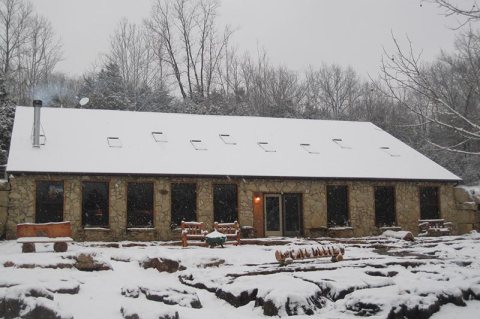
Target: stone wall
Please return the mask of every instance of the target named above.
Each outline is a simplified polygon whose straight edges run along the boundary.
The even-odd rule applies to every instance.
[[[382,231],[375,226],[374,186],[395,186],[396,211],[397,225],[416,234],[420,215],[419,202],[419,186],[438,186],[440,190],[441,217],[455,223],[457,233],[470,231],[475,225],[466,220],[455,204],[453,193],[453,185],[440,183],[401,182],[344,181],[332,180],[254,179],[223,179],[201,178],[133,177],[122,176],[106,177],[74,176],[16,176],[10,180],[12,190],[10,194],[10,212],[7,224],[7,238],[15,238],[16,223],[34,222],[36,181],[47,180],[64,182],[64,220],[71,221],[75,240],[171,240],[179,237],[179,232],[171,229],[170,212],[170,186],[172,182],[180,182],[197,183],[197,220],[205,222],[208,230],[213,228],[213,184],[218,183],[233,183],[237,185],[238,193],[238,221],[243,226],[254,226],[254,201],[254,194],[266,194],[301,193],[303,200],[303,229],[306,236],[317,235],[319,230],[335,236],[363,236],[377,234]],[[109,228],[83,229],[82,224],[82,181],[104,181],[109,183],[110,201]],[[126,202],[127,186],[129,182],[152,182],[154,186],[154,223],[153,228],[129,230],[126,224]],[[333,230],[327,228],[326,185],[348,185],[348,195],[350,228]],[[263,214],[257,214],[259,218],[263,218]]]
[[[0,179],[0,238],[3,238],[5,236],[6,228],[7,215],[9,202],[8,196],[10,188],[10,187],[9,183],[5,180]]]
[[[452,210],[456,213],[450,217],[456,221],[457,231],[459,233],[469,232],[472,228],[478,230],[480,229],[480,196],[476,195],[476,197],[463,187],[455,187],[453,195],[456,209]]]

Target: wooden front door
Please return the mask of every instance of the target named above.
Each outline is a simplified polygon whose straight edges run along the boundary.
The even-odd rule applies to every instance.
[[[265,227],[265,236],[283,236],[282,213],[282,199],[281,195],[275,194],[265,194],[264,197],[264,205]]]

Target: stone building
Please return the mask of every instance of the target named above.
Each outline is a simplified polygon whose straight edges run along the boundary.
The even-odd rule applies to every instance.
[[[236,220],[243,226],[250,226],[257,236],[361,236],[377,234],[385,228],[394,227],[417,232],[419,219],[443,218],[453,222],[457,233],[469,231],[475,226],[475,211],[461,211],[454,202],[454,186],[461,180],[456,176],[371,123],[357,122],[130,112],[121,111],[45,108],[17,107],[7,169],[10,186],[7,225],[7,238],[15,238],[16,223],[71,221],[75,240],[169,240],[178,235],[178,225],[181,220],[204,221],[210,230],[214,221],[230,222]]]

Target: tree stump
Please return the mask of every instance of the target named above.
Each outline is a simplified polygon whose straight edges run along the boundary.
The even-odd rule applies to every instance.
[[[22,253],[31,253],[36,251],[35,248],[35,244],[33,243],[23,243],[22,246]]]
[[[58,242],[54,243],[54,251],[57,252],[66,252],[68,248],[68,244],[65,242]]]

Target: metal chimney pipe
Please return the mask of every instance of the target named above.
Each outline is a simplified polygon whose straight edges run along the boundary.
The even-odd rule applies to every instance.
[[[33,138],[33,147],[40,147],[40,112],[42,105],[42,101],[40,100],[33,100],[34,114]]]

